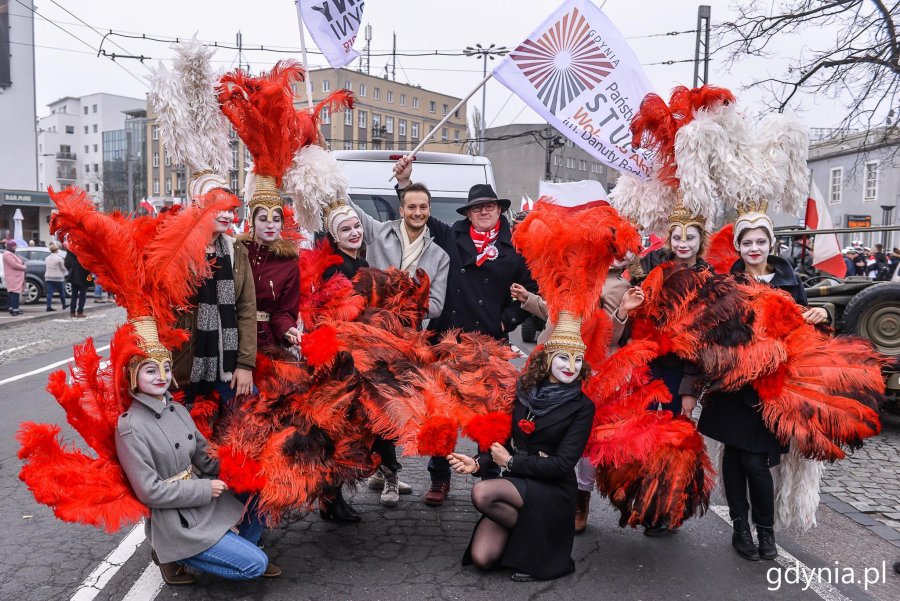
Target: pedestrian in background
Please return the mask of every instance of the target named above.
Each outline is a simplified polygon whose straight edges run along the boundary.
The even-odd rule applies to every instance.
[[[73,251],[67,247],[67,253],[65,258],[64,265],[68,272],[68,280],[72,289],[72,296],[69,304],[71,318],[83,318],[88,286],[91,285],[91,274],[81,264]]]
[[[17,243],[13,240],[8,240],[3,255],[4,276],[6,284],[8,296],[8,308],[10,315],[17,316],[21,313],[19,309],[20,299],[20,295],[24,290],[26,266],[24,260],[15,254]]]
[[[52,243],[49,247],[50,253],[45,260],[45,273],[44,277],[46,284],[46,312],[56,311],[52,306],[53,297],[55,292],[58,292],[61,302],[62,309],[66,309],[65,279],[68,273],[66,268],[64,259],[59,254],[59,247]]]

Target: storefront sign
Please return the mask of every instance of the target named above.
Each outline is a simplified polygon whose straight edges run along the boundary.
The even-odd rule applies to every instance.
[[[872,220],[871,215],[846,215],[847,223],[847,228],[866,228],[872,226]]]
[[[38,192],[14,190],[0,190],[0,205],[13,206],[41,206],[50,207],[51,203],[49,195],[45,192]]]

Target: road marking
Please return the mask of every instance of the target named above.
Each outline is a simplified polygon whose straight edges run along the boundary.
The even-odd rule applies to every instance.
[[[119,544],[116,548],[112,550],[81,584],[72,596],[69,601],[92,601],[117,572],[131,557],[145,539],[144,522],[142,521],[133,528]]]
[[[8,349],[0,351],[0,356],[9,353],[15,352],[35,345],[45,343],[49,340],[40,340],[34,341],[29,343]]]
[[[21,374],[0,380],[0,386],[10,383],[35,375],[42,373],[66,364],[74,360],[74,356],[69,358],[55,362],[44,367]],[[98,353],[109,349],[111,345],[106,345],[95,349]]]
[[[827,582],[822,581],[818,578],[812,578],[808,584],[808,588],[813,591],[825,601],[852,601],[847,597],[837,589]],[[790,567],[793,569],[799,566],[800,574],[812,574],[812,569],[780,546],[776,544],[778,552],[778,556],[775,561],[784,568]],[[714,505],[709,508],[731,526],[733,523],[730,517],[728,507],[719,505]],[[807,586],[805,581],[800,585]]]
[[[135,583],[122,599],[122,601],[153,601],[157,596],[164,585],[159,568],[155,564],[151,562],[143,571],[141,575]]]

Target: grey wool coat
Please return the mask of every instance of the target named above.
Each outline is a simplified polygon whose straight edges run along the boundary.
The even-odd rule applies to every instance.
[[[164,403],[142,393],[134,393],[131,407],[118,418],[116,444],[118,458],[137,498],[151,509],[151,518],[145,522],[147,537],[162,563],[178,561],[198,554],[216,544],[228,530],[237,524],[243,515],[244,507],[228,490],[214,500],[210,481],[218,475],[218,462],[209,457],[207,441],[199,432],[185,407],[173,401],[167,393]],[[190,479],[164,482],[189,468],[193,468]]]
[[[402,219],[380,222],[364,212],[361,208],[353,203],[349,202],[359,216],[364,233],[364,241],[366,245],[366,259],[370,267],[383,270],[392,267],[400,268],[402,254],[402,248],[400,228]],[[444,304],[450,259],[446,252],[436,244],[427,229],[422,234],[425,238],[423,251],[417,266],[424,270],[430,279],[429,302],[426,318],[433,319],[441,315]]]

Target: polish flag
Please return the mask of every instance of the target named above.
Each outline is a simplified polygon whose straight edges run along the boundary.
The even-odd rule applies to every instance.
[[[150,215],[154,215],[156,212],[155,207],[147,200],[145,199],[141,201],[140,206],[142,208]]]
[[[841,278],[846,277],[846,265],[842,256],[837,235],[819,235],[815,237],[815,246],[812,254],[813,264],[815,268]],[[814,230],[822,230],[833,229],[833,222],[823,199],[823,195],[814,182],[811,185],[811,194],[807,202],[805,221],[807,229]]]

